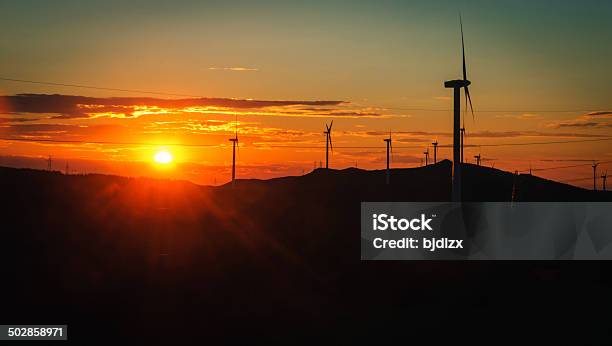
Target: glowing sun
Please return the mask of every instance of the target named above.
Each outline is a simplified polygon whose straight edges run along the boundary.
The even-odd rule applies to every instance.
[[[168,164],[172,162],[173,161],[173,157],[171,153],[167,151],[158,151],[154,156],[154,160],[156,163],[163,164]]]

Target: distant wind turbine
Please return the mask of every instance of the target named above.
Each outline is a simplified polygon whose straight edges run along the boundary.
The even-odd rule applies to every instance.
[[[437,140],[432,143],[432,144],[434,148],[434,164],[438,163],[437,162],[437,154],[438,144]]]
[[[390,184],[390,155],[392,152],[392,141],[391,130],[389,133],[389,137],[383,140],[386,142],[386,185]]]
[[[460,144],[461,140],[461,116],[460,93],[462,87],[465,91],[466,107],[468,102],[473,116],[474,118],[474,113],[471,98],[468,87],[471,83],[467,78],[467,72],[465,54],[465,47],[463,33],[462,20],[460,15],[461,47],[462,45],[462,65],[463,79],[446,81],[444,82],[445,88],[452,88],[454,96],[453,145],[453,170],[452,193],[452,201],[457,202],[461,201],[461,189],[462,181],[461,166],[460,162],[461,158],[461,148]]]
[[[325,168],[328,169],[329,167],[329,154],[330,148],[333,152],[333,147],[331,137],[331,131],[333,124],[333,119],[328,127],[327,123],[326,126],[326,131],[322,132],[326,135],[326,164]]]
[[[234,138],[230,138],[229,141],[232,142],[233,149],[232,164],[232,182],[234,185],[235,181],[236,163],[236,148],[239,142],[237,132],[237,122],[236,120],[235,134]]]
[[[429,154],[429,147],[426,148],[428,149],[424,152],[425,158],[425,166],[429,165],[428,164]]]
[[[604,192],[607,191],[606,188],[607,172],[607,171],[601,176],[602,180],[602,189]]]
[[[474,157],[476,161],[476,165],[479,166],[480,166],[481,162],[481,154],[477,154],[479,155],[475,155]]]

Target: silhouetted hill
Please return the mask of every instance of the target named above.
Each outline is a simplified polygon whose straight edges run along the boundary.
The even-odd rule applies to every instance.
[[[276,191],[290,189],[285,193],[308,193],[312,191],[327,191],[328,196],[341,191],[349,201],[353,198],[359,198],[363,201],[450,201],[451,192],[452,161],[444,160],[439,163],[417,168],[391,169],[391,185],[386,185],[386,170],[366,170],[351,168],[341,170],[329,169],[317,169],[303,176],[285,177],[267,180],[249,179],[238,179],[234,185],[228,183],[222,188],[227,189]],[[464,164],[464,176],[463,193],[465,201],[511,201],[514,192],[514,201],[612,201],[612,193],[596,192],[526,174],[517,175],[489,167]]]
[[[360,341],[383,342],[389,337],[428,333],[440,336],[440,325],[450,338],[467,330],[493,336],[515,323],[514,314],[520,314],[521,328],[542,331],[545,322],[568,331],[563,340],[585,337],[571,334],[579,322],[590,328],[607,326],[606,320],[585,318],[593,306],[611,307],[609,266],[605,262],[581,263],[392,262],[360,262],[359,214],[361,201],[442,201],[449,200],[451,168],[449,160],[434,165],[412,169],[393,169],[391,186],[385,184],[385,171],[343,170],[316,170],[304,176],[262,180],[238,180],[234,186],[204,187],[186,182],[128,178],[102,175],[68,176],[59,173],[22,169],[0,168],[2,219],[0,250],[3,271],[1,324],[30,323],[69,324],[70,339],[78,344],[106,343],[120,339],[128,343],[181,344],[192,340],[215,343],[250,342],[261,339],[286,343],[325,342],[354,343]],[[596,193],[530,176],[518,177],[488,168],[465,165],[466,200],[509,200],[514,182],[521,200],[610,200],[610,194]],[[568,311],[582,318],[581,322],[566,318]],[[100,325],[104,326],[105,335],[100,334]]]

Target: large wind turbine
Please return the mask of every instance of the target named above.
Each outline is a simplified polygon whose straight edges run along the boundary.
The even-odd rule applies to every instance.
[[[386,184],[388,185],[390,182],[390,153],[392,153],[392,145],[391,130],[389,133],[389,137],[383,140],[386,142]]]
[[[460,93],[462,87],[465,91],[465,97],[469,104],[473,117],[474,115],[471,98],[468,87],[471,83],[467,78],[467,72],[465,56],[465,47],[463,34],[462,21],[460,16],[461,46],[462,44],[462,65],[463,79],[446,81],[444,82],[445,88],[452,88],[454,97],[453,142],[453,170],[452,193],[452,202],[461,202],[461,191],[462,182],[461,173],[461,144],[461,116]]]
[[[239,142],[237,134],[237,124],[236,122],[236,127],[235,134],[234,138],[230,138],[229,141],[232,142],[233,149],[232,164],[232,184],[236,183],[235,182],[236,162],[236,148]]]
[[[434,148],[434,164],[438,163],[437,162],[437,154],[438,144],[437,140],[432,143],[432,144]]]
[[[333,124],[333,119],[328,127],[327,123],[326,126],[326,131],[322,132],[326,135],[326,164],[325,168],[328,169],[329,167],[329,152],[330,148],[333,152],[333,147],[331,137],[331,131]]]

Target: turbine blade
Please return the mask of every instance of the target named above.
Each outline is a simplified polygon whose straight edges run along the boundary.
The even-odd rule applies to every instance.
[[[331,131],[333,124],[333,120],[332,120],[328,129],[330,131]]]
[[[334,152],[333,151],[333,146],[332,144],[331,131],[328,135],[329,145],[330,147],[330,151]]]
[[[464,93],[465,101],[464,99],[463,116],[462,120],[463,122],[463,127],[466,127],[464,126],[466,113],[467,112],[468,98],[467,93]]]
[[[466,85],[465,90],[465,94],[467,99],[469,103],[469,104],[473,119],[473,122],[475,119],[474,112],[471,97],[469,91],[469,89]],[[467,109],[467,104],[466,107]]]
[[[461,15],[459,15],[460,23],[461,38],[462,52],[462,59],[463,75],[463,79],[466,80],[467,80],[466,60],[465,57],[464,37],[463,30],[462,22],[462,18]]]

